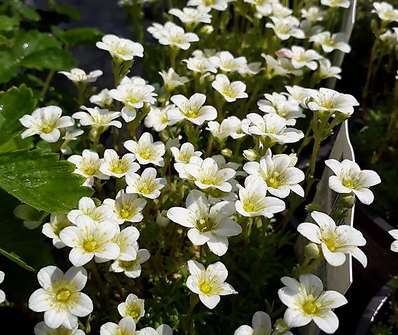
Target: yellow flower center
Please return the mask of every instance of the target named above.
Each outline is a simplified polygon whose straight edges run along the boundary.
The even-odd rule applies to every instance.
[[[125,271],[129,271],[133,270],[136,264],[136,261],[134,260],[132,261],[119,261],[119,266],[125,270]]]
[[[126,219],[132,216],[132,210],[128,208],[121,208],[119,211],[119,216],[124,219]]]
[[[54,130],[55,126],[54,124],[43,124],[43,125],[40,130],[41,130],[41,132],[46,134],[50,133]]]
[[[281,186],[281,182],[280,173],[275,171],[276,172],[274,172],[266,178],[266,182],[268,186],[274,188],[279,188],[277,187]]]
[[[84,241],[83,246],[84,250],[88,252],[93,252],[97,249],[98,245],[98,244],[95,240],[92,239]]]
[[[258,207],[253,200],[254,199],[248,198],[243,201],[243,207],[246,212],[254,212],[258,211]]]
[[[126,310],[126,314],[130,316],[135,320],[139,319],[141,314],[141,308],[138,304],[134,303],[132,303],[128,305]]]
[[[211,284],[206,281],[203,281],[203,282],[199,284],[199,288],[201,292],[205,294],[209,294],[212,290]]]
[[[354,188],[354,182],[353,180],[348,178],[344,178],[342,181],[342,184],[346,187],[351,189]]]
[[[213,230],[215,224],[213,221],[206,217],[207,218],[202,218],[197,221],[196,224],[196,228],[201,232],[207,232]]]
[[[63,288],[59,290],[58,290],[56,294],[56,300],[63,303],[67,302],[72,294],[72,293],[69,289]]]
[[[232,88],[231,86],[225,86],[222,90],[223,95],[225,95],[225,96],[230,98],[234,98],[236,97],[236,93],[235,92]]]
[[[201,183],[207,185],[212,185],[216,184],[216,178],[212,177],[208,176],[210,177],[205,178],[200,180]]]
[[[127,172],[128,170],[128,165],[122,160],[114,160],[116,161],[112,162],[111,169],[111,171],[118,174],[122,174]]]
[[[326,245],[330,251],[334,252],[338,248],[338,244],[336,238],[333,236],[323,239],[323,241]]]
[[[199,115],[199,109],[197,108],[192,108],[190,109],[184,113],[186,117],[191,118],[197,118]]]
[[[141,156],[143,159],[148,160],[152,159],[153,157],[153,152],[149,149],[144,149],[138,152],[139,156]]]
[[[87,166],[82,169],[82,172],[87,175],[89,176],[93,176],[97,171],[97,168],[96,167],[91,165],[92,166]]]
[[[310,315],[316,315],[318,312],[319,311],[319,307],[315,300],[315,298],[311,295],[309,295],[307,299],[302,306],[303,311],[307,314]]]
[[[138,187],[138,191],[143,194],[149,194],[153,192],[155,188],[155,183],[152,181],[148,181],[144,182]]]

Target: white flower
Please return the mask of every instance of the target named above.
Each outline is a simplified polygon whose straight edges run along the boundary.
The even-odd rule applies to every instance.
[[[307,103],[310,97],[317,93],[317,90],[305,88],[302,87],[297,85],[293,85],[295,86],[286,86],[286,89],[291,97],[295,100],[299,102],[302,107],[307,108]]]
[[[135,335],[137,334],[136,329],[136,325],[134,319],[130,317],[124,317],[124,318],[120,320],[118,324],[110,322],[108,322],[102,325],[100,329],[100,335],[121,335],[119,334],[128,335]]]
[[[91,72],[87,74],[84,70],[78,68],[74,68],[69,71],[59,71],[59,73],[65,75],[67,78],[76,83],[91,83],[96,81],[98,77],[102,76],[103,72],[100,70],[96,70]]]
[[[245,71],[247,67],[247,61],[245,57],[239,57],[235,58],[229,51],[222,51],[218,53],[217,52],[216,58],[217,56],[218,60],[217,64],[220,69],[225,72],[238,72],[240,73]]]
[[[156,102],[155,95],[156,97],[156,93],[154,93],[155,88],[151,85],[145,84],[147,83],[141,81],[141,78],[131,78],[121,82],[116,89],[112,89],[109,93],[112,98],[123,103],[126,108],[132,110],[142,108],[144,105],[144,103],[152,104]]]
[[[139,299],[137,296],[133,294],[129,294],[126,299],[125,302],[119,304],[117,308],[119,313],[122,317],[130,317],[136,322],[138,322],[145,314],[144,304],[144,300],[143,299]]]
[[[230,102],[234,102],[238,99],[247,98],[248,96],[246,92],[246,85],[241,81],[235,81],[231,82],[226,75],[222,74],[217,74],[215,81],[212,82],[212,87],[222,95],[226,101]]]
[[[335,291],[324,291],[322,282],[319,278],[312,274],[304,274],[299,277],[299,281],[293,278],[287,277],[283,277],[281,280],[285,287],[279,289],[278,294],[281,301],[288,307],[284,316],[285,322],[291,327],[302,327],[314,321],[318,327],[326,333],[330,334],[336,331],[339,323],[337,317],[332,309],[339,307],[347,303],[347,301],[343,295]]]
[[[117,260],[124,261],[134,261],[137,257],[138,244],[137,242],[140,235],[139,231],[134,227],[130,226],[125,228],[118,233],[114,236],[113,240],[118,246],[120,251]]]
[[[292,37],[296,38],[301,39],[305,38],[305,34],[299,27],[299,20],[293,16],[283,17],[282,18],[273,16],[271,18],[272,22],[266,23],[266,27],[272,29],[278,38],[282,40],[286,40]]]
[[[212,158],[207,158],[204,160],[199,159],[197,162],[190,161],[186,168],[194,179],[195,185],[201,189],[217,189],[223,192],[230,192],[232,189],[232,185],[229,181],[235,176],[236,172],[231,168],[226,168],[220,169],[216,161]]]
[[[44,323],[46,322],[39,322],[34,328],[34,334],[37,335],[85,335],[85,332],[77,328],[69,329],[62,326],[59,327],[54,329],[49,327]]]
[[[326,6],[334,8],[338,7],[345,8],[349,8],[350,6],[350,0],[321,0],[321,4]]]
[[[78,217],[84,217],[98,224],[100,224],[108,222],[113,223],[115,219],[113,213],[112,208],[105,205],[101,205],[97,207],[95,203],[91,198],[87,197],[82,197],[79,201],[78,205],[78,209],[71,210],[67,215],[67,217],[72,223],[76,225]]]
[[[62,214],[51,214],[50,217],[50,222],[45,223],[42,228],[42,233],[46,236],[52,239],[52,242],[54,246],[58,249],[63,248],[65,245],[61,240],[59,235],[62,230],[72,224],[68,219],[66,215]]]
[[[394,9],[394,7],[390,4],[386,2],[374,2],[373,4],[374,8],[373,12],[376,12],[380,19],[387,22],[398,22],[398,9]]]
[[[110,223],[97,224],[83,216],[79,216],[77,219],[77,226],[70,226],[63,229],[60,234],[61,241],[67,246],[72,248],[69,254],[69,259],[74,266],[81,266],[86,264],[95,257],[97,262],[102,262],[117,258],[120,251],[118,245],[112,240],[118,232],[118,226]]]
[[[259,162],[249,162],[244,165],[243,169],[250,175],[259,175],[265,182],[268,188],[268,190],[271,194],[280,198],[286,198],[290,193],[292,191],[300,196],[304,197],[304,189],[298,184],[305,179],[304,173],[299,169],[293,166],[297,163],[297,159],[296,155],[289,155],[283,154],[273,155],[270,149],[267,153]]]
[[[314,23],[319,21],[323,21],[324,17],[324,11],[322,11],[320,7],[316,6],[312,6],[308,8],[309,9],[305,8],[301,9],[301,16],[305,19],[309,21],[310,23]]]
[[[126,175],[126,180],[127,184],[126,193],[134,193],[150,199],[154,199],[158,198],[160,194],[160,190],[167,184],[165,178],[156,178],[157,173],[154,168],[146,168],[141,175],[135,173]]]
[[[306,67],[314,71],[318,68],[318,63],[315,61],[322,59],[322,56],[314,50],[311,49],[307,50],[301,47],[297,46],[292,46],[290,50],[285,48],[277,51],[277,55],[291,59],[292,66],[296,69],[300,69]]]
[[[334,78],[341,79],[340,72],[341,74],[341,68],[336,66],[332,66],[331,62],[327,59],[326,58],[319,61],[319,70],[318,74],[321,79]]]
[[[363,246],[367,243],[361,232],[351,226],[345,225],[336,226],[334,220],[326,214],[314,211],[311,215],[316,224],[306,222],[299,225],[297,229],[299,233],[308,239],[312,242],[320,245],[324,257],[329,264],[333,266],[339,266],[345,263],[346,257],[345,253],[351,255],[355,258],[366,268],[367,262],[366,255],[357,246]]]
[[[147,29],[149,33],[151,33],[154,38],[158,40],[160,44],[164,45],[168,45],[176,48],[186,50],[190,48],[190,43],[199,41],[199,37],[195,33],[185,32],[183,28],[171,22],[167,22],[163,25],[157,23],[153,23],[153,25]]]
[[[124,61],[128,61],[133,60],[134,57],[143,57],[144,47],[139,43],[134,42],[128,39],[122,38],[112,34],[108,34],[102,37],[102,41],[96,43],[97,48],[108,51],[113,58],[119,59]]]
[[[314,35],[310,38],[310,41],[317,45],[321,46],[322,50],[327,53],[329,53],[335,50],[339,50],[345,53],[349,53],[351,49],[351,47],[345,41],[344,43],[345,37],[345,35],[341,33],[334,34],[332,35],[329,31],[325,31]]]
[[[0,304],[1,304],[5,301],[6,297],[5,292],[2,290],[0,290]],[[0,271],[0,284],[3,283],[5,277],[5,273],[2,271]]]
[[[394,230],[390,230],[389,233],[395,240],[391,245],[391,251],[396,252],[398,252],[398,229],[392,229]]]
[[[351,95],[347,94],[343,94],[331,89],[327,88],[321,88],[312,95],[310,100],[307,104],[309,109],[314,111],[318,111],[339,112],[349,116],[354,112],[354,107],[359,105],[358,101]]]
[[[262,311],[258,311],[253,315],[252,322],[252,326],[244,325],[240,326],[234,333],[234,335],[271,335],[272,329],[272,325],[270,316],[266,313]]]
[[[19,121],[26,128],[26,130],[22,132],[21,136],[23,139],[30,136],[36,135],[40,135],[40,138],[47,142],[52,143],[57,142],[60,137],[60,128],[65,128],[73,126],[74,122],[72,118],[68,116],[62,116],[62,111],[60,107],[54,106],[46,106],[48,107],[39,108],[34,111],[31,115],[25,115],[20,118]]]
[[[145,263],[150,257],[150,252],[146,249],[137,249],[136,252],[136,258],[132,260],[128,261],[118,259],[113,262],[110,267],[110,271],[117,273],[123,272],[128,278],[138,278],[141,274],[142,269],[141,268],[141,264]]]
[[[214,107],[210,106],[203,106],[206,100],[206,96],[200,93],[196,93],[188,99],[182,95],[174,95],[169,99],[178,107],[180,114],[180,119],[185,119],[197,125],[202,125],[206,121],[214,120],[217,116],[217,111]]]
[[[279,0],[244,0],[244,2],[249,3],[255,6],[257,13],[260,17],[265,16],[269,16],[272,12],[273,7],[271,6]]]
[[[68,161],[76,165],[74,172],[86,178],[84,185],[88,186],[92,186],[94,182],[94,178],[105,180],[110,178],[99,170],[103,160],[99,158],[98,153],[87,149],[82,151],[82,155],[73,155],[68,158]]]
[[[299,118],[306,117],[302,112],[298,102],[290,97],[286,97],[286,95],[275,92],[271,94],[264,94],[265,100],[259,100],[257,103],[259,109],[265,113],[272,114],[276,114],[285,119],[287,125],[292,126],[296,125],[296,119]]]
[[[85,294],[81,292],[87,281],[87,273],[85,269],[80,267],[72,267],[64,274],[60,269],[55,266],[48,266],[43,268],[38,272],[37,277],[41,288],[33,292],[29,299],[29,308],[36,312],[44,312],[44,321],[47,326],[51,328],[57,328],[61,326],[70,329],[76,328],[78,322],[77,318],[86,316],[92,312],[93,306],[91,299]]]
[[[147,132],[142,134],[138,142],[131,140],[124,142],[124,147],[131,152],[134,153],[138,161],[141,165],[152,164],[159,166],[164,166],[164,161],[163,156],[165,152],[165,145],[161,141],[153,142],[153,136]]]
[[[203,7],[199,7],[195,8],[186,7],[182,10],[175,8],[170,9],[169,12],[170,14],[175,16],[179,18],[183,23],[188,24],[208,23],[209,25],[211,22],[211,15],[209,14],[210,8]]]
[[[109,93],[110,91],[107,89],[102,89],[98,94],[94,95],[91,96],[89,100],[92,103],[99,106],[99,107],[104,108],[108,107],[112,104],[113,100],[113,99]]]
[[[189,80],[187,77],[178,75],[173,68],[169,68],[168,72],[164,71],[159,72],[163,80],[165,89],[170,92],[176,88],[177,87],[185,85]]]
[[[200,263],[193,260],[187,262],[190,275],[187,279],[186,285],[193,293],[198,294],[200,301],[208,308],[213,310],[220,301],[220,295],[238,294],[231,285],[225,282],[228,275],[228,271],[222,262],[218,262],[211,264],[206,268]]]
[[[238,184],[239,192],[239,200],[235,201],[235,205],[237,212],[244,216],[248,217],[263,216],[270,218],[276,213],[281,212],[285,209],[285,202],[277,198],[266,196],[267,190],[267,186],[261,177],[254,175],[250,175],[245,180],[245,188]]]
[[[195,156],[199,158],[202,154],[203,153],[199,151],[195,151],[194,147],[191,143],[187,142],[182,144],[180,148],[174,147],[174,146],[170,148],[170,152],[171,151],[174,158],[175,162],[180,163],[189,163],[190,159]]]
[[[142,212],[146,204],[146,200],[139,198],[134,194],[125,193],[125,190],[120,190],[117,194],[115,200],[111,199],[105,199],[103,203],[108,206],[112,208],[114,213],[115,219],[119,224],[123,224],[125,222],[131,222],[135,223],[143,221],[143,216]]]
[[[188,59],[182,60],[187,64],[187,68],[192,71],[198,73],[204,74],[207,72],[216,73],[217,71],[218,64],[219,60],[218,57],[214,56],[207,56],[200,50],[195,50],[192,55],[194,56]]]
[[[108,176],[112,176],[118,178],[124,177],[127,173],[133,173],[139,170],[140,166],[139,164],[135,162],[135,155],[129,153],[124,155],[120,158],[115,150],[111,149],[106,149],[104,153],[104,158],[102,162],[100,167],[100,171],[104,174]]]
[[[151,106],[148,114],[145,119],[144,123],[147,128],[152,128],[156,131],[159,132],[163,130],[167,127],[176,124],[180,119],[180,114],[177,108],[174,104],[170,104],[163,107],[159,107]]]
[[[283,17],[288,17],[294,12],[289,8],[276,1],[273,3],[272,4],[272,11],[271,15],[274,17],[285,18]]]
[[[120,112],[113,112],[106,109],[101,109],[97,107],[90,108],[83,106],[80,108],[87,112],[77,112],[72,115],[73,118],[80,120],[80,124],[83,126],[91,126],[97,128],[102,127],[106,128],[110,126],[114,126],[118,128],[122,127],[121,121],[117,121],[113,120],[120,116]]]
[[[246,117],[246,119],[242,120],[242,130],[247,134],[267,137],[270,141],[281,144],[289,143],[293,143],[297,142],[305,136],[301,131],[294,128],[290,128],[286,127],[288,122],[283,118],[276,114],[265,114],[264,116],[254,113],[249,113]]]
[[[171,327],[166,324],[163,324],[159,326],[156,330],[157,334],[160,335],[173,335],[173,332]]]
[[[379,184],[381,181],[379,176],[375,171],[369,170],[361,170],[357,163],[346,159],[341,162],[333,159],[325,160],[325,164],[336,174],[329,178],[329,186],[334,192],[346,194],[349,193],[354,193],[357,198],[363,203],[367,205],[371,204],[375,197],[369,187]]]
[[[226,201],[221,201],[210,207],[210,205],[205,195],[201,191],[193,190],[189,194],[186,200],[186,208],[180,207],[173,207],[168,210],[167,217],[171,220],[185,227],[190,228],[188,232],[188,237],[194,245],[203,245],[207,243],[210,250],[216,255],[221,256],[225,254],[228,249],[228,237],[239,235],[242,231],[241,226],[234,221],[231,217],[235,212],[234,203]]]
[[[234,139],[236,139],[246,136],[242,131],[241,126],[241,121],[235,116],[231,116],[226,118],[220,123],[216,121],[210,121],[206,129],[210,131],[214,137],[222,141],[226,139],[229,136]]]
[[[230,2],[234,0],[210,0],[212,1],[204,0],[189,0],[187,4],[189,6],[196,6],[206,8],[214,9],[219,11],[223,11],[227,9],[229,1]]]

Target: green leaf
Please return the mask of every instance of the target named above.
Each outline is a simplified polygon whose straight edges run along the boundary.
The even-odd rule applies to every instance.
[[[40,210],[55,213],[66,213],[76,206],[80,198],[84,196],[89,196],[93,193],[90,188],[82,186],[84,179],[80,176],[73,173],[74,169],[74,165],[64,160],[58,160],[58,155],[53,153],[45,153],[37,150],[31,151],[22,150],[16,152],[0,154],[0,187],[21,201]]]
[[[25,269],[29,271],[35,271],[35,269],[29,265],[24,261],[16,254],[13,252],[8,252],[5,250],[1,248],[0,249],[0,254],[1,254],[15,263]]]
[[[48,5],[49,9],[59,14],[67,16],[70,19],[75,21],[80,19],[80,14],[79,10],[71,6],[64,4],[62,4],[54,0],[48,0]]]
[[[14,87],[5,92],[0,92],[0,145],[6,143],[12,138],[23,128],[19,121],[19,118],[26,114],[31,114],[36,105],[36,100],[31,89],[22,84],[20,87]]]
[[[69,46],[73,46],[83,44],[93,44],[97,41],[103,36],[102,32],[97,29],[93,28],[74,28],[64,31],[57,27],[53,27],[53,31],[56,36],[66,44]]]
[[[14,17],[4,16],[6,15],[0,15],[0,31],[11,31],[18,27],[19,23],[18,19]]]
[[[6,51],[4,52],[0,52],[0,84],[5,83],[12,79],[12,78],[16,76],[18,69],[18,61],[10,52]]]
[[[64,70],[69,69],[73,67],[75,63],[73,58],[69,52],[65,50],[52,48],[33,53],[25,58],[21,63],[21,65],[28,68],[32,68],[40,70],[44,69],[55,70]]]
[[[32,7],[25,4],[22,1],[18,0],[11,0],[11,5],[16,12],[24,18],[25,18],[31,21],[38,21],[40,18],[39,14],[35,11]]]

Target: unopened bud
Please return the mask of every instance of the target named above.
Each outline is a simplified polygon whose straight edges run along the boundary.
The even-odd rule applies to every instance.
[[[230,156],[231,158],[233,153],[231,149],[227,148],[226,148],[221,151],[222,155],[229,158]]]
[[[257,159],[258,157],[258,155],[256,151],[252,149],[247,149],[249,150],[244,150],[243,153],[244,157],[249,161],[253,161]]]
[[[306,259],[314,259],[319,257],[320,251],[318,245],[314,243],[309,243],[305,246],[304,251],[304,255]]]

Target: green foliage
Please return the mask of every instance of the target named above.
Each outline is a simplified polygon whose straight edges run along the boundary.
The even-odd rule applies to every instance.
[[[66,30],[63,30],[57,27],[53,27],[53,33],[68,46],[72,46],[82,44],[93,44],[101,38],[102,34],[98,29],[92,28],[74,28]]]
[[[0,92],[0,145],[8,142],[23,128],[19,121],[19,118],[26,114],[31,114],[36,105],[36,99],[34,98],[32,90],[23,85],[23,86],[10,88],[7,92]],[[0,152],[2,152],[1,145],[0,147]]]
[[[31,151],[22,150],[15,152],[0,154],[0,187],[23,202],[38,209],[53,213],[62,212],[66,212],[75,207],[78,201],[81,197],[91,195],[91,189],[81,186],[83,182],[83,178],[73,173],[74,165],[66,161],[58,160],[58,155],[51,153],[43,153],[37,150]]]

